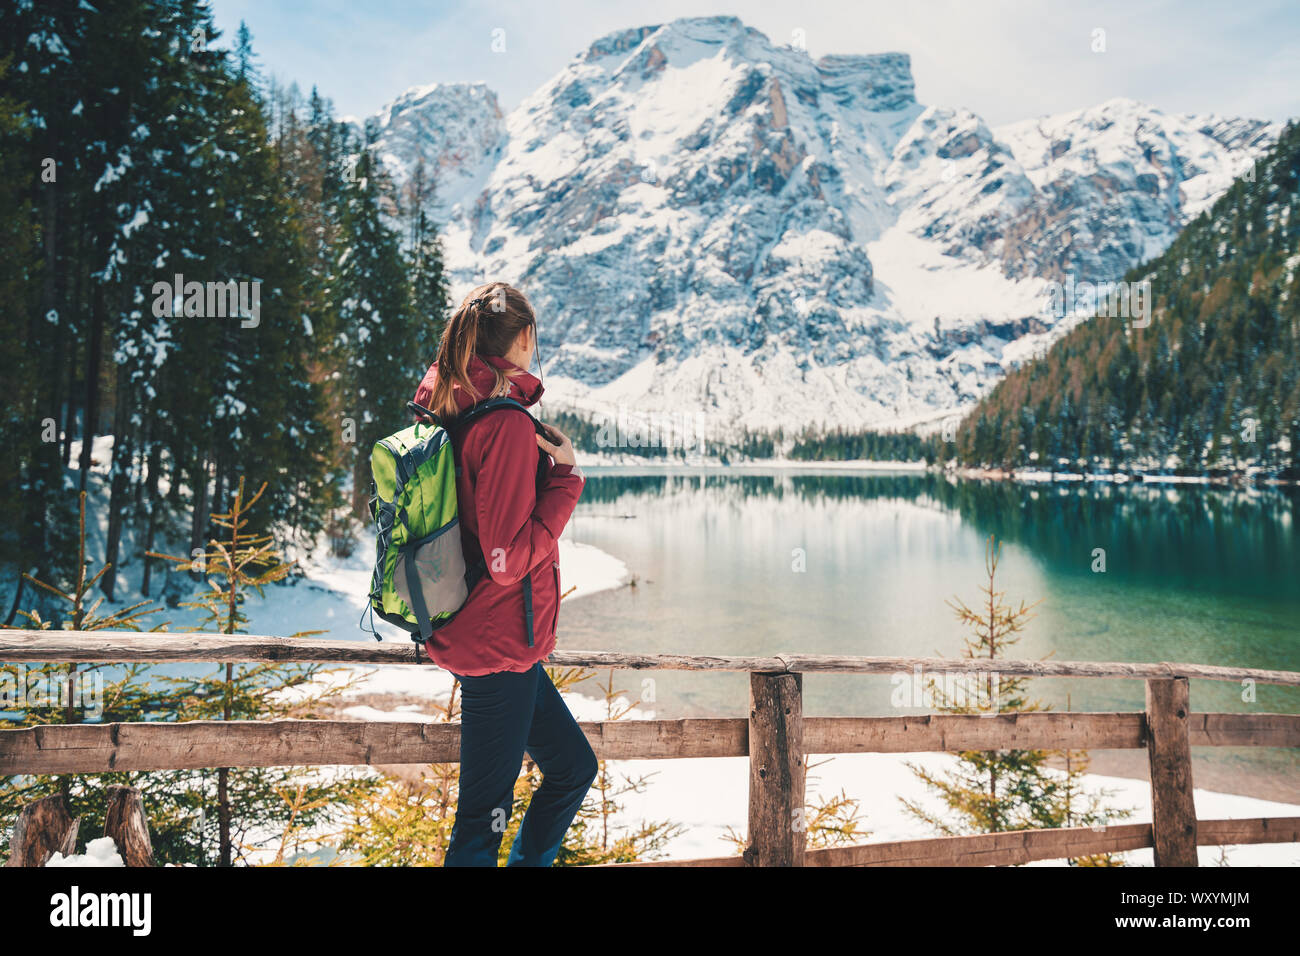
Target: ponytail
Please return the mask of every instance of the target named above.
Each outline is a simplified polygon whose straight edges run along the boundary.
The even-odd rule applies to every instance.
[[[478,317],[476,308],[463,304],[452,317],[444,331],[436,358],[437,372],[430,404],[435,414],[444,419],[456,415],[459,411],[453,392],[453,384],[459,386],[478,398],[468,375],[468,367],[471,356],[475,353],[478,336]]]

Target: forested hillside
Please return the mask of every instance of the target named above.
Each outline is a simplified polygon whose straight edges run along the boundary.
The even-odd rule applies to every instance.
[[[226,509],[239,475],[269,484],[261,511],[306,542],[357,506],[351,475],[369,476],[363,449],[404,421],[399,413],[434,353],[445,309],[439,238],[417,210],[433,186],[420,174],[397,196],[356,135],[333,118],[328,100],[275,86],[260,75],[246,30],[230,45],[217,33],[206,5],[195,0],[99,0],[91,4],[3,4],[0,8],[0,354],[6,377],[5,409],[0,424],[0,506],[9,517],[0,532],[0,568],[6,593],[21,569],[58,581],[67,533],[75,534],[76,484],[89,480],[95,439],[111,434],[111,496],[104,559],[116,567],[167,541],[196,548],[209,537],[211,513]],[[116,571],[109,572],[102,587],[113,594]]]
[[[964,420],[954,443],[936,443],[939,455],[970,465],[1067,467],[1075,470],[1123,465],[1182,474],[1220,473],[1256,469],[1278,476],[1300,477],[1300,147],[1300,126],[1289,124],[1274,149],[1183,231],[1163,255],[1125,276],[1129,283],[1149,279],[1154,305],[1146,327],[1128,318],[1097,316],[1080,325],[1052,347],[1046,355],[1011,372]]]

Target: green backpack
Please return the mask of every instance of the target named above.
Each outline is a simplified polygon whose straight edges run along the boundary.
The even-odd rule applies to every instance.
[[[428,640],[433,631],[449,623],[464,604],[476,583],[488,572],[482,554],[466,563],[458,515],[456,478],[461,469],[456,465],[449,426],[458,431],[483,414],[498,408],[514,408],[526,414],[543,435],[542,427],[524,405],[505,397],[480,402],[445,423],[414,401],[406,404],[422,420],[376,442],[371,453],[372,476],[369,509],[376,533],[376,555],[367,607],[373,621],[368,631],[378,640],[382,640],[372,625],[376,615],[410,633],[417,646]],[[527,576],[523,582],[529,647],[533,645],[531,582]]]

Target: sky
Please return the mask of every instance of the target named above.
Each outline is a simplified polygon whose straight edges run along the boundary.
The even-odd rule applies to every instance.
[[[733,14],[781,45],[801,30],[809,54],[901,52],[910,53],[919,103],[968,108],[992,125],[1085,107],[1118,96],[1131,97],[1172,113],[1208,113],[1282,121],[1300,115],[1300,1],[1287,0],[892,0],[705,2],[668,0],[647,4],[589,0],[548,0],[530,3],[489,0],[209,0],[225,44],[231,45],[241,19],[249,24],[260,70],[308,90],[314,83],[342,115],[368,116],[412,86],[438,82],[485,82],[507,112],[597,39],[612,31],[690,16]]]

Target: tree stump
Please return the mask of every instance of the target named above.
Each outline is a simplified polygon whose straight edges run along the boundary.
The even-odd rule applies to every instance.
[[[80,819],[71,817],[63,794],[56,794],[36,801],[24,807],[17,818],[10,841],[10,856],[5,865],[9,867],[43,867],[56,851],[68,857],[75,851]]]
[[[141,793],[137,789],[122,785],[111,785],[108,789],[108,798],[103,836],[112,837],[126,867],[150,867],[154,865],[150,836]]]

